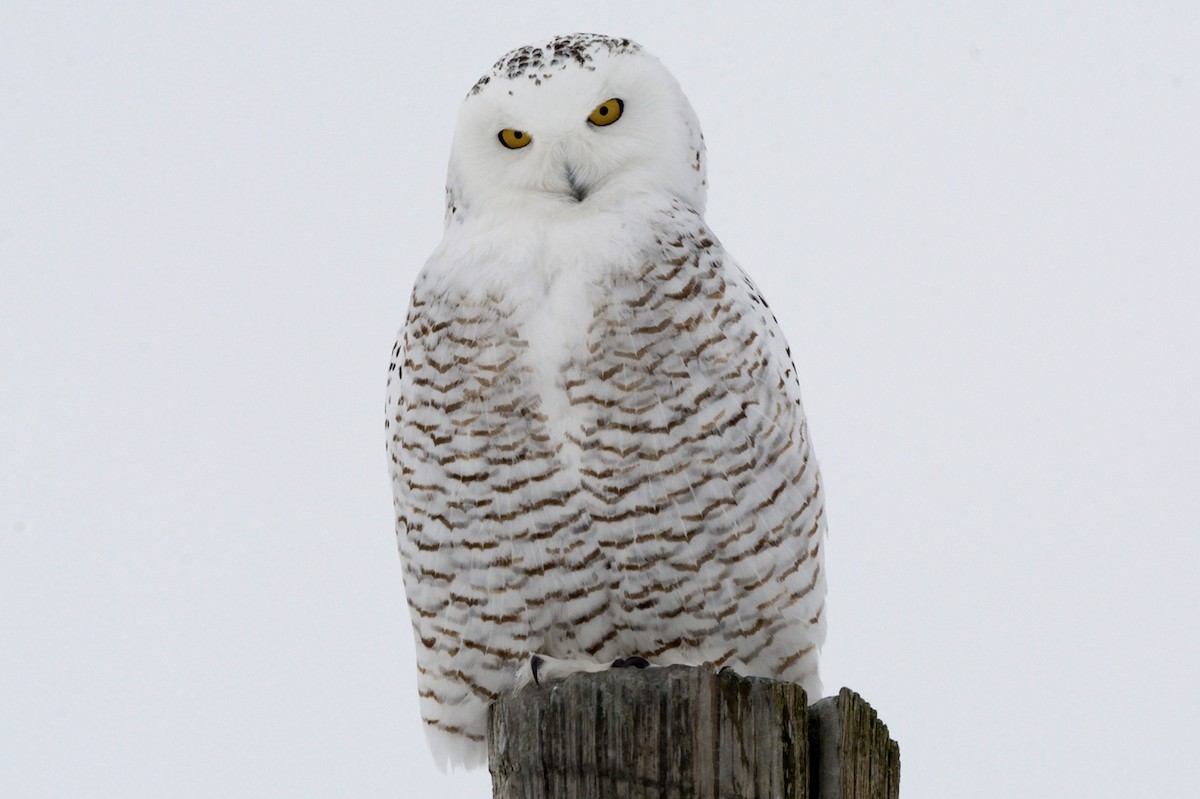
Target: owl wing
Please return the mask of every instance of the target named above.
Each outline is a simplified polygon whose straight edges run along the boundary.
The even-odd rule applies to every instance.
[[[594,320],[586,357],[566,382],[572,406],[593,409],[582,446],[590,462],[582,483],[594,506],[592,530],[619,585],[612,618],[622,649],[660,662],[713,662],[735,666],[746,672],[794,680],[818,696],[817,654],[824,637],[824,581],[821,550],[825,529],[822,485],[808,437],[794,366],[780,327],[755,286],[727,254],[696,213],[678,205],[662,218],[658,246],[638,273],[616,278]]]
[[[398,542],[415,641],[421,710],[434,754],[443,763],[475,764],[483,761],[487,703],[512,685],[519,662],[540,648],[541,632],[559,624],[561,601],[570,580],[566,573],[576,562],[564,554],[566,538],[578,538],[588,525],[576,484],[564,473],[556,453],[557,444],[548,434],[526,341],[509,299],[431,278],[424,271],[416,282],[405,326],[395,347],[388,384],[387,433]]]

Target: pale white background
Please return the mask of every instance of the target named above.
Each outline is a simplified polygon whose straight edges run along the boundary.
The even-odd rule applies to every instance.
[[[431,765],[418,720],[411,641],[393,536],[381,417],[388,354],[416,272],[440,236],[443,176],[456,109],[466,90],[507,48],[578,29],[632,37],[662,58],[683,84],[704,124],[711,160],[710,224],[763,287],[793,344],[828,490],[830,606],[825,682],[855,687],[875,705],[903,746],[905,797],[1185,797],[1200,781],[1195,725],[1200,710],[1198,624],[1200,201],[1200,6],[1194,3],[675,3],[65,3],[6,0],[0,17],[0,796],[21,797],[488,797],[485,773],[441,775]]]

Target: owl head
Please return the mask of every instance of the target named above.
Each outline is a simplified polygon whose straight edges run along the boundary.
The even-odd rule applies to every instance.
[[[519,48],[505,55],[472,88],[461,107],[452,148],[448,181],[447,224],[460,214],[583,213],[665,198],[678,199],[703,214],[706,191],[705,151],[697,117],[675,79],[657,59],[629,40],[589,34],[574,34]]]

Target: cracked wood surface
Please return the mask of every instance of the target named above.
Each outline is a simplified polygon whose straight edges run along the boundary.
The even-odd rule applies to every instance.
[[[490,708],[488,730],[490,768],[495,799],[842,799],[897,799],[899,782],[899,748],[868,704],[848,689],[808,707],[803,691],[796,684],[716,672],[708,667],[675,666],[642,670],[618,669],[579,676],[501,696]]]

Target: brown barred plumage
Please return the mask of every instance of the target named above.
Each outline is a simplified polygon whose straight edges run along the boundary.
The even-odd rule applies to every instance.
[[[404,579],[416,639],[422,712],[435,740],[452,763],[480,760],[487,703],[510,687],[532,655],[602,664],[637,655],[657,664],[711,662],[747,673],[792,679],[819,696],[817,654],[824,637],[824,503],[790,354],[767,304],[703,222],[703,148],[689,107],[682,117],[680,159],[662,191],[633,194],[615,178],[598,180],[581,199],[535,199],[511,209],[488,205],[488,188],[472,181],[468,156],[452,159],[446,239],[417,281],[389,380],[387,424]],[[666,71],[634,44],[607,50],[591,41],[585,65],[567,64],[562,76],[634,62],[661,82]],[[507,57],[466,101],[512,102],[497,88],[519,81]],[[558,74],[544,86],[582,92]],[[569,180],[573,195],[584,184],[579,172]],[[626,114],[640,113],[631,88]],[[530,125],[536,158],[542,132]],[[621,85],[619,75],[593,94]]]

